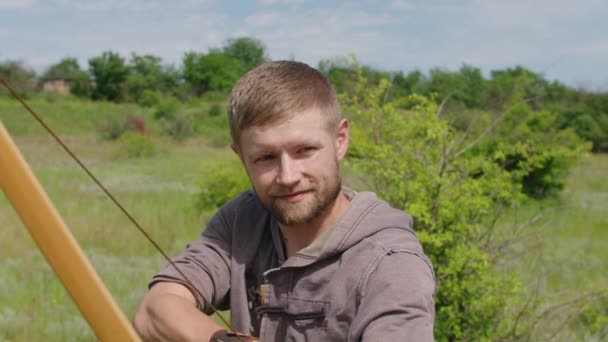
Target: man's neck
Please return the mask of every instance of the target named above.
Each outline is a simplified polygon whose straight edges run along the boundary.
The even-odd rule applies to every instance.
[[[287,226],[279,224],[281,232],[285,241],[286,253],[287,258],[292,256],[302,249],[307,247],[313,242],[327,231],[331,226],[337,222],[350,203],[349,199],[341,192],[336,199],[320,216],[309,222]]]

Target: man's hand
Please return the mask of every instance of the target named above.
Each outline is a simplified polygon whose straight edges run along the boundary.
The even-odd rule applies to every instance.
[[[154,285],[141,301],[134,318],[134,326],[143,341],[209,341],[215,332],[224,328],[196,308],[196,301],[193,295],[185,286],[176,283],[162,282]]]

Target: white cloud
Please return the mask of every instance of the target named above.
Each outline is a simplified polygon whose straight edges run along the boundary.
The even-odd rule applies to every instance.
[[[8,9],[27,8],[32,7],[36,4],[36,0],[0,0],[0,9]]]
[[[55,0],[56,4],[74,9],[89,11],[123,10],[136,11],[143,11],[162,8],[167,5],[167,2],[160,0]],[[185,8],[210,4],[214,2],[214,0],[182,0],[171,2],[171,7]]]
[[[410,1],[406,0],[394,0],[389,4],[389,8],[393,9],[402,10],[410,10],[414,8],[414,6]]]
[[[248,27],[253,28],[258,28],[272,26],[280,24],[282,22],[280,13],[273,11],[267,11],[263,12],[256,13],[245,18],[244,22]]]
[[[258,4],[263,6],[280,5],[294,5],[301,4],[305,1],[303,0],[257,0]]]
[[[284,59],[295,58],[313,65],[323,59],[355,53],[361,61],[381,60],[378,55],[394,50],[395,45],[410,41],[407,37],[402,36],[398,38],[392,35],[383,34],[382,27],[397,23],[399,18],[387,13],[371,13],[356,6],[344,5],[339,8],[330,10],[312,8],[296,10],[284,9],[286,10],[259,11],[252,14],[244,21],[245,25],[235,31],[235,35],[250,35],[261,39],[268,47],[270,56],[274,59]]]
[[[19,32],[21,44],[20,53],[15,50],[1,52],[11,52],[12,56],[0,56],[9,59],[22,58],[37,70],[42,70],[66,56],[77,57],[82,67],[86,68],[88,59],[108,50],[117,52],[126,59],[130,59],[131,51],[140,54],[152,54],[162,57],[165,63],[180,64],[184,53],[190,51],[204,52],[213,47],[218,47],[225,40],[226,16],[210,12],[204,14],[194,13],[188,15],[179,13],[164,16],[150,15],[146,13],[129,12],[114,15],[110,21],[107,17],[94,14],[87,14],[77,22],[71,22],[62,27],[46,31],[43,40],[39,40],[40,30],[35,27],[27,28]]]

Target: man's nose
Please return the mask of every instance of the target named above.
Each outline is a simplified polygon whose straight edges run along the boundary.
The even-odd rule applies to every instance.
[[[299,169],[299,165],[298,161],[294,160],[288,155],[281,156],[278,176],[277,177],[277,183],[281,185],[288,186],[294,185],[299,181],[301,177],[301,173]]]

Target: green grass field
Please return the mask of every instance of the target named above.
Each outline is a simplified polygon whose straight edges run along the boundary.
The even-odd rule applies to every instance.
[[[536,306],[536,319],[526,318],[519,323],[523,326],[534,326],[534,335],[537,340],[578,341],[598,341],[608,339],[608,254],[608,155],[590,155],[583,158],[577,166],[571,170],[566,186],[558,200],[548,200],[529,204],[514,211],[504,218],[504,231],[517,241],[505,252],[507,267],[516,271],[522,282],[522,292],[526,299],[530,299],[530,306]],[[579,313],[601,314],[593,323],[584,324],[580,321]]]
[[[194,138],[178,143],[155,136],[156,153],[148,158],[125,158],[120,155],[121,143],[99,140],[96,129],[106,116],[135,114],[150,119],[150,113],[136,106],[80,101],[52,101],[36,99],[31,101],[32,107],[47,118],[49,122],[99,178],[107,186],[169,255],[175,254],[200,233],[211,212],[199,213],[193,209],[194,196],[198,189],[198,180],[207,166],[226,158],[234,158],[228,147],[212,147],[205,138]],[[507,232],[540,212],[539,219],[518,232],[523,238],[508,250],[509,260],[508,267],[517,271],[525,285],[523,292],[538,295],[540,311],[586,293],[608,289],[608,250],[605,246],[608,237],[608,156],[587,156],[571,173],[561,200],[531,204],[510,213],[503,224]],[[19,147],[110,291],[127,316],[131,318],[151,276],[165,263],[132,225],[65,153],[37,125],[30,116],[13,101],[0,98],[0,119],[14,136]],[[31,238],[4,196],[0,196],[0,341],[94,341],[93,334],[40,254]],[[565,327],[553,339],[566,341],[590,338],[591,334],[566,320]],[[536,327],[538,340],[552,339],[542,331],[569,318],[568,314],[561,314],[553,321],[542,320]]]

